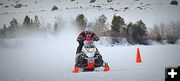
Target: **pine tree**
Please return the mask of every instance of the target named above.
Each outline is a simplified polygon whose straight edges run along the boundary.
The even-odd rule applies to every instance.
[[[145,44],[146,42],[145,35],[146,37],[146,27],[144,23],[143,23],[141,19],[140,21],[138,21],[134,24],[130,22],[127,27],[127,41],[132,44]]]
[[[0,29],[0,38],[4,39],[5,37],[6,39],[8,29],[4,23],[4,25],[2,29]]]
[[[18,27],[18,23],[16,19],[14,17],[11,22],[10,20],[10,26],[13,27]]]
[[[34,21],[34,26],[37,30],[40,26],[40,22],[37,15],[36,14]]]
[[[17,31],[18,27],[18,23],[16,19],[14,18],[10,21],[9,32],[13,33],[11,32],[13,32]]]
[[[4,23],[3,30],[5,30],[5,31],[9,29],[7,27]]]
[[[79,14],[76,18],[76,23],[82,31],[83,30],[84,30],[87,24],[87,19],[83,14]]]
[[[30,25],[33,26],[33,20],[31,18],[30,23]]]
[[[121,27],[123,27],[125,24],[124,19],[122,17],[118,16],[114,16],[112,22],[111,30],[114,31],[119,32]]]
[[[137,28],[137,34],[138,38],[137,36],[137,42],[141,44],[141,43],[144,44],[146,32],[146,27],[144,23],[143,24],[142,20],[136,22]]]
[[[58,26],[57,21],[54,26],[54,32],[57,32],[58,30]]]
[[[7,36],[13,37],[17,36],[16,35],[17,30],[18,32],[18,23],[16,19],[14,17],[10,22],[10,26],[8,27],[8,31],[6,32],[10,35]]]
[[[134,35],[134,31],[133,27],[134,29],[134,25],[131,21],[127,26],[127,32],[126,30],[127,35],[126,33],[127,39],[127,41],[132,44],[134,43],[134,41],[132,37],[133,33]]]
[[[117,43],[115,42],[119,43],[118,37],[120,36],[120,28],[121,30],[123,26],[124,28],[125,23],[123,18],[119,16],[115,16],[115,14],[112,21],[111,30],[112,43]]]
[[[29,25],[30,27],[31,21],[30,17],[26,16],[23,22],[23,26],[28,27]]]

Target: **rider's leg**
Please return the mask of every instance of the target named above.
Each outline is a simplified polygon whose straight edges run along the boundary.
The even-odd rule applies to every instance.
[[[79,45],[77,48],[76,54],[81,52],[82,50],[83,45],[84,45],[83,41],[78,41]]]
[[[80,61],[79,56],[80,58],[80,53],[82,50],[83,45],[84,45],[83,41],[78,41],[79,45],[77,48],[76,53],[76,57],[75,66],[77,66]]]

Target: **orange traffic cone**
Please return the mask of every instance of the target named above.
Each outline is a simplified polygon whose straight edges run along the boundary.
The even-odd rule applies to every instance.
[[[75,67],[73,73],[78,73],[79,71],[78,67]]]
[[[140,54],[139,48],[137,48],[136,61],[136,63],[141,63],[142,62]]]

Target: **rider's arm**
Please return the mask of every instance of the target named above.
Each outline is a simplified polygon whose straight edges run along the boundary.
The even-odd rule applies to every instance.
[[[98,38],[97,36],[93,31],[92,35],[93,41],[98,41],[99,40],[99,36]]]
[[[78,35],[77,40],[78,41],[84,41],[85,40],[84,37],[85,32],[82,32]]]

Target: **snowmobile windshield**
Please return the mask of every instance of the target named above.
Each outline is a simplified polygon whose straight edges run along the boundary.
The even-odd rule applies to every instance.
[[[94,48],[94,46],[93,41],[84,41],[84,47],[87,48]]]

